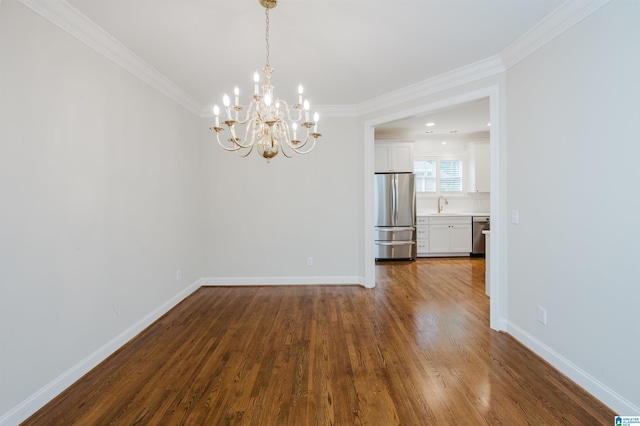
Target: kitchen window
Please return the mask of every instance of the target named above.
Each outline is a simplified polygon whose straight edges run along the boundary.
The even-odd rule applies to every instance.
[[[463,167],[463,162],[459,159],[426,159],[414,161],[414,170],[416,182],[416,192],[438,195],[441,193],[459,193],[463,192],[463,177],[462,173]]]

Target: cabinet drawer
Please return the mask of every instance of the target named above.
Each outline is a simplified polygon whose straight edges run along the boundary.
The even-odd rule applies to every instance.
[[[418,226],[419,225],[425,225],[429,223],[429,218],[426,216],[418,216],[416,220]]]
[[[429,243],[428,239],[418,239],[417,242],[417,253],[420,254],[429,253]]]
[[[430,225],[440,225],[444,224],[446,225],[467,224],[471,224],[471,216],[433,216],[435,217],[430,217],[429,222]]]
[[[429,230],[428,226],[424,225],[419,225],[416,227],[417,233],[417,239],[424,239],[428,238],[429,235],[428,228]]]

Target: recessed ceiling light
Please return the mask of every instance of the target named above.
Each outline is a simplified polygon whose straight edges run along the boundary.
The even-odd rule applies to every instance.
[[[444,146],[447,142],[446,141],[442,141],[442,143]]]
[[[491,123],[487,123],[487,126],[490,127],[491,125]]]
[[[435,126],[435,123],[431,122],[429,122],[425,124],[427,125],[425,126],[430,127]]]

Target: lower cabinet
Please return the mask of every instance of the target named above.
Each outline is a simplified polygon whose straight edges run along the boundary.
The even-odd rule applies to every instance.
[[[429,251],[431,254],[440,253],[463,253],[467,254],[471,252],[472,246],[472,228],[470,216],[462,216],[458,217],[452,216],[444,216],[442,217],[430,217],[429,228]]]
[[[455,256],[462,256],[470,254],[472,249],[472,220],[471,216],[461,216],[432,215],[428,216],[417,216],[416,230],[417,256],[422,257]]]

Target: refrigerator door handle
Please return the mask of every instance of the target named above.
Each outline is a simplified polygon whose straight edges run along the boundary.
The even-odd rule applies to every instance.
[[[376,241],[375,244],[385,246],[392,246],[411,245],[416,245],[415,241],[388,241],[390,242],[382,241]]]
[[[393,183],[394,205],[393,207],[394,211],[394,224],[398,224],[398,208],[399,210],[398,201],[398,196],[399,198],[398,189],[398,176],[396,173],[393,178]]]
[[[388,232],[407,231],[411,231],[415,230],[415,227],[409,226],[411,227],[375,227],[375,231]]]

